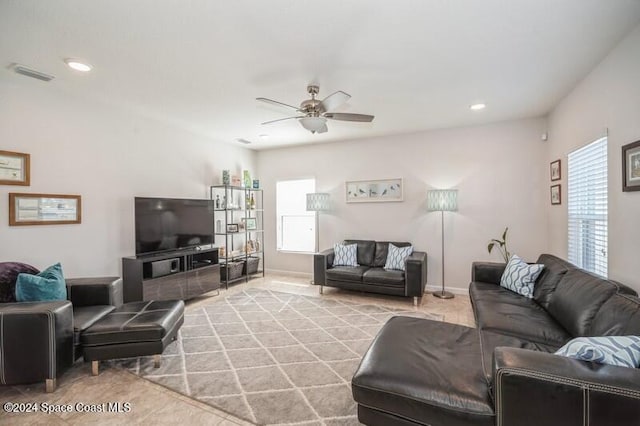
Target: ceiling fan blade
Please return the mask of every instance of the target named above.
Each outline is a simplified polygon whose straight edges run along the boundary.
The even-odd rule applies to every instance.
[[[351,95],[348,94],[342,91],[338,91],[328,96],[323,100],[322,100],[320,104],[322,108],[322,111],[329,111],[333,110],[337,108],[346,102],[350,99]]]
[[[327,128],[326,122],[323,127],[318,130],[317,133],[324,133],[328,131],[328,126]]]
[[[299,108],[294,106],[277,101],[271,99],[260,97],[255,100],[259,101],[279,106],[282,106],[294,109],[294,110],[299,111]]]
[[[297,116],[293,117],[290,117],[279,119],[269,121],[261,123],[263,125],[269,124],[286,120],[303,118],[305,116]]]
[[[330,119],[345,121],[364,122],[369,122],[373,121],[374,117],[373,115],[358,114],[352,113],[324,113],[323,116]]]

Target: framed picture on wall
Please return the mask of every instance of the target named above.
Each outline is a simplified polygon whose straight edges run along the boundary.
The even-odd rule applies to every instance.
[[[70,224],[81,224],[81,195],[43,194],[18,193],[9,193],[9,226],[43,225]]]
[[[30,186],[30,155],[25,153],[20,153],[0,150],[0,185],[13,185]]]
[[[556,181],[561,179],[561,160],[559,159],[550,163],[550,173],[551,181]]]
[[[403,181],[401,177],[394,179],[377,180],[355,181],[348,181],[345,183],[346,195],[346,203],[377,202],[399,202],[403,201]]]
[[[560,205],[561,203],[561,186],[562,185],[558,184],[550,187],[550,192],[551,204],[554,205]]]
[[[626,145],[622,147],[623,174],[623,191],[640,191],[640,140]]]

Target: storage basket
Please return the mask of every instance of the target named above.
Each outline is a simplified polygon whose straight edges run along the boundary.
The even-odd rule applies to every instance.
[[[248,275],[257,273],[259,265],[260,259],[259,257],[252,256],[248,258],[244,268],[243,269],[243,274],[247,274]]]
[[[236,279],[241,277],[243,273],[245,262],[243,261],[233,261],[221,265],[220,271],[221,281],[228,281]]]

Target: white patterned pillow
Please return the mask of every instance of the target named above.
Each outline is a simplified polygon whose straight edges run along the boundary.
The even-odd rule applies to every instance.
[[[604,337],[581,337],[572,339],[554,354],[586,361],[591,361],[596,363],[635,368],[640,367],[640,337],[636,336],[608,336]]]
[[[500,286],[524,296],[528,298],[533,298],[534,285],[537,278],[544,269],[544,265],[538,264],[529,265],[516,255],[513,255],[508,262],[500,281]]]
[[[359,266],[357,262],[357,244],[334,244],[334,257],[333,266],[350,266],[354,267]]]
[[[388,249],[388,253],[384,269],[389,270],[398,270],[405,271],[405,262],[408,257],[412,254],[413,250],[413,246],[402,247],[398,247],[389,242]]]

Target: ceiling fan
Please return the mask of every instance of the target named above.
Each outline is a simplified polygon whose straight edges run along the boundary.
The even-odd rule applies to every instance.
[[[264,125],[291,119],[297,119],[303,127],[313,133],[323,133],[328,131],[327,124],[327,119],[357,122],[370,122],[374,119],[373,115],[333,112],[332,111],[346,102],[352,96],[342,91],[338,91],[321,100],[316,99],[319,89],[318,85],[308,85],[307,90],[312,99],[304,100],[298,107],[263,97],[256,98],[256,100],[293,109],[301,115],[268,121],[261,123]]]

